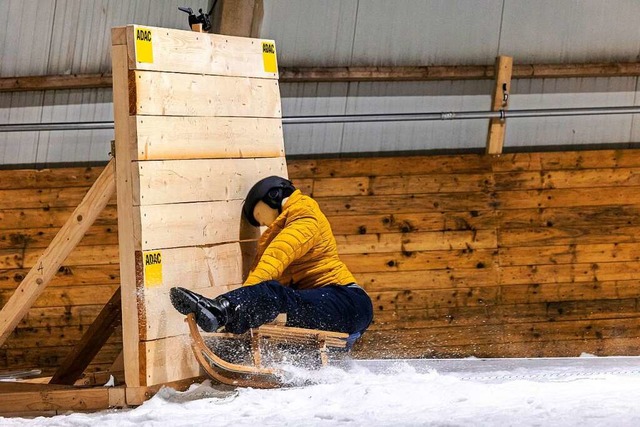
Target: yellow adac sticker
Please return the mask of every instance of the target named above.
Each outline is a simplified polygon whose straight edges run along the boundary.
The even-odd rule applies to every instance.
[[[160,251],[143,251],[144,271],[144,287],[152,287],[159,286],[163,283],[162,264],[162,257]]]
[[[275,42],[262,42],[263,61],[264,67],[264,72],[275,73],[278,71],[277,66]]]
[[[139,27],[135,27],[135,38],[136,58],[137,62],[142,63],[153,63],[153,48],[152,41],[153,39],[152,30],[148,28]]]

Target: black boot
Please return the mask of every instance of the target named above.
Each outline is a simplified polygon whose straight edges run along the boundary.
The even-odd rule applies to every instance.
[[[231,316],[233,311],[229,302],[224,296],[220,296],[213,299],[210,299],[184,288],[176,287],[170,289],[170,296],[171,302],[175,309],[182,314],[186,315],[193,312],[197,325],[206,332],[214,332],[220,327],[224,326],[231,321]]]

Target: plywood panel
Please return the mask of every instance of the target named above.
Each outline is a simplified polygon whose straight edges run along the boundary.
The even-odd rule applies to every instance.
[[[252,186],[262,178],[273,175],[287,176],[285,157],[259,159],[235,159],[231,161],[222,159],[201,160],[155,161],[137,162],[138,174],[133,174],[140,182],[134,182],[134,205],[150,205],[174,203],[238,200],[244,200]]]
[[[144,374],[144,378],[140,378],[141,383],[152,384],[159,384],[172,381],[194,377],[201,375],[200,367],[192,352],[190,342],[191,339],[189,335],[178,336],[151,341],[144,341],[140,342],[140,353],[144,363],[145,369],[142,373]]]
[[[145,160],[194,159],[215,158],[278,157],[284,156],[283,132],[280,118],[220,117],[138,116],[130,118],[137,130],[137,142],[133,145],[132,159]]]
[[[282,118],[278,81],[250,78],[179,74],[136,71],[133,75],[135,91],[132,95],[130,115],[221,117],[249,117]]]
[[[129,47],[130,69],[152,70],[156,71],[233,76],[258,77],[268,79],[278,79],[277,69],[271,72],[266,70],[263,55],[263,43],[276,44],[271,40],[254,39],[163,28],[140,26],[135,25],[126,27],[127,44]],[[153,62],[139,62],[136,55],[135,44],[138,29],[151,32],[150,36],[153,53]]]
[[[134,231],[134,238],[141,242],[141,250],[147,250],[180,247],[208,245],[258,238],[258,230],[241,219],[242,200],[145,206],[140,206],[141,229]]]
[[[144,314],[140,327],[140,337],[144,340],[151,340],[188,333],[188,328],[184,321],[185,317],[176,311],[169,303],[169,291],[171,287],[178,286],[194,290],[203,295],[213,297],[230,290],[242,284],[244,275],[247,273],[243,264],[243,251],[239,242],[208,247],[193,247],[163,250],[161,252],[162,283],[158,283],[150,278],[144,278]]]

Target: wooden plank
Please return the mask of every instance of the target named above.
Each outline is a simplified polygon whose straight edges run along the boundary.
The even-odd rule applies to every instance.
[[[158,160],[212,158],[284,157],[284,151],[282,125],[280,118],[224,117],[139,116],[130,118],[137,131],[137,139],[131,147],[132,151],[131,157],[135,160]]]
[[[501,270],[501,284],[520,284],[584,282],[593,282],[623,280],[635,280],[640,279],[640,262],[609,262],[605,263],[601,263],[550,265],[519,266],[509,267],[503,267]]]
[[[453,211],[490,210],[495,204],[492,195],[478,192],[476,193],[450,193],[419,195],[370,196],[366,197],[351,196],[318,198],[317,200],[323,212],[328,216],[339,215],[374,215],[394,213],[415,213]],[[509,202],[514,204],[517,202]]]
[[[502,301],[506,304],[518,304],[544,302],[573,301],[591,301],[594,306],[603,306],[607,300],[636,299],[640,296],[640,292],[637,288],[637,280],[616,280],[612,281],[597,281],[565,283],[528,283],[520,285],[514,285],[504,286],[501,291]],[[592,311],[596,311],[596,307],[592,307]],[[514,317],[519,313],[514,313]]]
[[[582,300],[548,301],[524,303],[513,303],[504,301],[499,305],[460,307],[451,307],[409,310],[376,310],[370,330],[380,330],[415,329],[485,324],[548,322],[599,319],[637,319],[640,315],[636,298],[620,299],[616,298],[604,300]]]
[[[580,169],[622,168],[627,168],[640,167],[640,150],[636,149],[627,149],[623,150],[601,150],[579,151],[571,151],[552,153],[540,153],[540,161],[541,169],[546,171],[553,170]]]
[[[141,242],[142,251],[143,250],[218,244],[250,239],[257,239],[260,230],[251,226],[245,221],[241,221],[241,212],[243,201],[239,200],[226,201],[145,206],[140,207],[141,228],[134,231],[133,237]],[[212,218],[216,219],[212,223]]]
[[[597,227],[588,224],[582,227],[546,227],[524,228],[508,229],[500,230],[498,234],[498,242],[501,247],[536,246],[557,245],[555,246],[578,245],[576,244],[586,245],[615,243],[633,243],[638,241],[638,232],[640,232],[640,227],[634,226],[629,227],[616,225],[612,226],[606,226],[604,225]]]
[[[44,188],[88,187],[87,189],[95,182],[104,169],[102,166],[81,168],[77,167],[46,169],[37,169],[0,170],[0,189],[6,190],[8,189],[13,190],[26,188],[40,190]]]
[[[482,173],[491,171],[491,157],[466,153],[465,155],[450,155],[387,157],[304,160],[292,160],[288,162],[289,173],[291,178],[297,179],[304,178],[331,178],[364,176],[415,175],[457,173]]]
[[[252,78],[182,74],[158,73],[146,71],[136,71],[133,76],[135,89],[132,94],[130,115],[186,116],[209,117],[249,117],[282,118],[278,81]]]
[[[640,204],[640,187],[611,187],[568,189],[533,190],[515,191],[502,191],[496,192],[496,204],[501,209],[555,208],[577,207],[578,206],[603,206]]]
[[[76,208],[88,191],[86,187],[72,187],[70,188],[54,188],[34,189],[0,190],[0,196],[3,201],[3,209],[43,208],[44,209],[65,207]],[[113,202],[109,199],[108,203]]]
[[[491,111],[496,111],[507,110],[510,92],[513,62],[513,58],[508,56],[497,56],[495,64],[495,82],[492,99]],[[486,148],[486,154],[493,155],[501,154],[502,152],[506,127],[506,119],[490,119]]]
[[[439,231],[452,231],[494,229],[498,224],[498,218],[495,211],[470,211],[468,212],[433,212],[409,214],[399,214],[395,213],[389,214],[367,215],[337,215],[327,216],[334,234],[338,235],[388,233],[428,232]]]
[[[68,329],[64,327],[51,327],[47,328],[16,328],[14,332],[4,345],[9,349],[18,349],[61,346],[74,346],[83,336],[84,330],[79,328],[74,328]],[[118,331],[113,337],[116,339],[121,335]],[[73,348],[69,347],[65,354]]]
[[[71,344],[64,346],[58,343],[51,347],[34,347],[31,341],[31,346],[22,348],[11,349],[7,349],[8,362],[7,366],[18,368],[31,368],[36,365],[41,369],[44,375],[52,376],[59,364],[65,357],[72,348]],[[94,359],[92,364],[88,367],[87,372],[99,371],[107,369],[123,348],[118,336],[106,344]]]
[[[578,263],[640,261],[640,242],[638,243],[626,243],[592,244],[585,245],[581,244],[565,246],[540,246],[505,248],[499,249],[500,263],[503,266],[526,265],[563,264]]]
[[[540,156],[544,153],[531,153],[525,152],[523,153],[504,153],[499,156],[494,156],[491,158],[492,168],[493,172],[514,172],[539,171],[542,169]]]
[[[390,195],[436,193],[446,193],[465,192],[486,191],[494,184],[491,174],[434,174],[432,175],[385,176],[338,178],[319,178],[314,180],[313,191],[313,197],[343,196]]]
[[[91,265],[114,264],[118,263],[118,245],[105,245],[103,246],[78,246],[67,258],[65,263],[69,265]],[[42,249],[18,250],[0,250],[0,268],[4,269],[29,268],[36,266],[42,253]]]
[[[636,186],[640,185],[640,169],[636,168],[605,168],[601,169],[571,170],[517,172],[499,173],[495,175],[495,190],[513,190],[567,188],[588,188],[605,187]]]
[[[121,321],[121,293],[119,287],[112,297],[72,350],[61,364],[53,376],[49,383],[52,384],[62,384],[73,385],[80,377],[96,355],[112,334]]]
[[[11,393],[3,393],[0,402],[0,414],[21,412],[25,413],[35,411],[94,411],[108,409],[110,404],[109,395],[109,388],[100,388],[57,390],[26,391]]]
[[[122,300],[122,310],[123,348],[125,364],[125,379],[127,386],[132,387],[140,386],[140,362],[138,329],[138,289],[137,284],[135,250],[139,249],[133,237],[135,228],[139,228],[139,220],[134,219],[133,212],[132,182],[133,171],[130,148],[136,138],[130,125],[129,112],[130,99],[127,45],[113,45],[111,49],[113,76],[113,94],[116,158],[119,251]]]
[[[397,272],[376,272],[354,273],[357,283],[366,288],[367,292],[399,291],[422,290],[436,290],[471,287],[492,287],[500,284],[497,270],[488,268],[478,269],[461,269]]]
[[[476,231],[427,232],[423,233],[416,232],[408,233],[396,233],[353,235],[335,235],[339,254],[355,254],[389,252],[402,252],[409,256],[411,252],[435,250],[468,250],[497,248],[497,243],[495,230],[480,230]]]
[[[602,226],[615,226],[640,227],[640,207],[631,205],[614,206],[580,207],[535,209],[513,210],[503,210],[498,213],[499,225],[502,230],[515,228],[548,227],[554,226],[560,228],[568,227],[573,228],[580,228],[593,227],[593,223]]]
[[[411,271],[420,271],[455,268],[492,268],[497,262],[496,250],[488,249],[473,250],[463,249],[461,250],[449,250],[405,253],[401,252],[346,255],[341,255],[341,259],[353,273],[368,272]]]
[[[82,266],[64,265],[60,267],[49,285],[51,287],[71,287],[87,285],[118,284],[120,277],[118,264],[108,264],[106,265],[90,265]],[[26,276],[29,270],[27,269],[13,269],[9,270],[0,270],[0,289],[14,291],[19,284]],[[8,292],[6,298],[8,298]]]
[[[112,86],[111,75],[107,73],[95,74],[86,74],[57,75],[8,77],[0,78],[0,92],[11,92],[30,91],[53,90],[77,89],[100,88],[109,88]]]
[[[243,264],[243,252],[240,243],[232,243],[208,247],[193,247],[161,250],[162,283],[156,283],[145,279],[144,294],[144,316],[140,323],[140,336],[142,340],[150,340],[179,335],[188,334],[188,327],[184,321],[185,317],[168,304],[170,287],[179,286],[194,290],[202,295],[213,297],[230,290],[242,284],[244,275],[248,272]]]
[[[148,386],[184,379],[201,375],[201,370],[197,361],[192,352],[191,345],[191,340],[189,335],[178,336],[151,341],[142,341],[140,344],[140,353],[144,358],[144,363],[146,367],[144,381]]]
[[[284,82],[338,82],[381,81],[427,81],[491,79],[495,78],[495,65],[430,65],[429,66],[345,67],[284,67],[280,69],[280,80]],[[610,77],[637,76],[640,72],[640,63],[591,63],[535,64],[513,64],[512,79],[562,78],[589,77]]]
[[[258,159],[236,159],[232,161],[220,159],[210,160],[156,161],[137,162],[138,173],[134,174],[133,193],[134,205],[149,205],[194,202],[243,200],[253,185],[261,179],[272,175],[287,176],[285,157]]]
[[[12,249],[15,250],[25,251],[29,250],[42,252],[42,249],[47,247],[59,230],[59,228],[24,228],[22,229],[0,230],[0,250],[8,251]],[[107,245],[117,244],[117,227],[113,225],[99,226],[94,225],[88,229],[84,236],[77,245],[80,247],[84,246]]]
[[[273,40],[252,39],[218,34],[199,33],[188,31],[134,25],[126,27],[130,61],[128,65],[130,69],[211,75],[253,77],[264,79],[278,79],[278,73],[265,70],[265,64],[263,56],[263,42],[274,44]],[[153,62],[138,62],[135,50],[135,31],[139,28],[151,31],[151,41],[153,48]]]
[[[284,83],[305,82],[395,81],[428,81],[494,79],[494,65],[432,65],[428,66],[351,67],[279,67],[279,80]],[[517,79],[594,77],[620,77],[640,75],[640,63],[584,63],[562,64],[514,64],[512,78]],[[26,90],[48,90],[111,87],[111,75],[107,73],[95,74],[48,75],[38,76],[20,76],[0,78],[0,92],[10,92]],[[112,28],[112,45],[126,44],[126,27]]]
[[[457,358],[473,356],[480,358],[503,357],[579,357],[583,352],[599,356],[616,355],[636,355],[638,350],[637,339],[629,338],[594,340],[559,340],[538,342],[516,343],[473,343],[465,345],[438,345],[431,343],[429,347],[415,346],[406,344],[392,348],[386,348],[382,343],[394,341],[393,332],[384,332],[374,338],[366,335],[356,347],[354,352],[358,358],[375,358],[382,354],[389,358]]]
[[[0,312],[0,345],[2,344],[46,286],[74,247],[82,238],[88,228],[104,207],[115,190],[115,166],[112,160],[104,170],[94,185],[87,193],[80,204],[42,255],[34,268],[29,272],[16,291]]]
[[[25,328],[29,327],[34,328],[55,327],[82,328],[91,324],[95,319],[103,307],[103,303],[95,305],[56,307],[32,308],[22,320],[17,328]]]
[[[72,212],[73,208],[38,208],[16,209],[4,209],[0,210],[0,230],[22,229],[43,228],[58,228],[62,226]],[[117,225],[117,211],[115,205],[107,205],[103,211],[96,219],[93,226],[108,225],[113,226]]]
[[[61,307],[81,305],[92,305],[98,303],[106,303],[117,287],[117,284],[85,285],[74,286],[69,288],[61,286],[48,288],[44,290],[39,298],[33,304],[33,308],[56,307]],[[2,290],[0,293],[0,301],[6,303],[13,292],[11,291]]]

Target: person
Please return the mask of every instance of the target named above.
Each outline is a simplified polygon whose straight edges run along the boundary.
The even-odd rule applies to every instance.
[[[215,331],[222,327],[228,332],[240,334],[250,329],[272,321],[281,313],[287,313],[287,326],[350,333],[350,345],[367,329],[373,318],[372,302],[364,289],[357,285],[354,277],[338,256],[336,241],[326,217],[321,211],[317,202],[294,187],[290,181],[278,176],[271,176],[258,181],[247,194],[242,213],[252,226],[268,226],[258,241],[258,249],[255,261],[242,287],[210,299],[182,287],[170,288],[170,298],[173,305],[183,315],[193,313],[200,328],[207,332]]]

